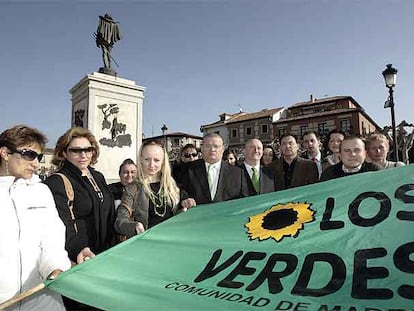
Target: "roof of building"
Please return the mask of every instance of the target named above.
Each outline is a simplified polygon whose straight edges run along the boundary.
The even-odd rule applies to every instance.
[[[164,135],[160,135],[156,136],[148,137],[143,138],[143,141],[154,139],[162,139],[165,137],[187,137],[195,139],[198,139],[202,140],[203,138],[203,137],[195,135],[182,132],[173,132],[171,133],[167,133]]]
[[[226,116],[226,119],[222,119],[212,123],[203,125],[202,124],[201,129],[204,128],[215,127],[226,124],[239,122],[269,117],[280,111],[284,109],[283,107],[267,109],[262,109],[261,111],[250,113],[244,112],[240,112],[233,114],[224,113],[219,116]]]
[[[305,114],[297,116],[286,118],[280,119],[272,123],[281,123],[293,121],[303,119],[315,118],[323,116],[339,114],[343,114],[349,112],[349,113],[353,113],[357,112],[364,113],[364,115],[366,115],[362,109],[358,107],[356,108],[348,108],[338,109],[327,111],[313,113],[309,114]]]
[[[226,123],[233,123],[256,119],[265,118],[269,117],[279,112],[285,108],[282,107],[278,107],[280,108],[264,109],[260,111],[251,113],[239,114],[235,116],[228,120],[227,121]]]
[[[337,96],[321,98],[322,99],[313,98],[311,95],[311,99],[307,101],[296,103],[290,106],[289,108],[294,108],[303,107],[321,104],[323,103],[335,101],[343,99],[349,99],[355,104],[359,107],[362,107],[350,96]]]

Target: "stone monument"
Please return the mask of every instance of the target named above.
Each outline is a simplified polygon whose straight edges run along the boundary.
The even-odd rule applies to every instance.
[[[142,110],[145,87],[137,85],[134,81],[120,78],[113,69],[111,65],[113,59],[110,54],[114,40],[109,49],[102,47],[103,51],[104,66],[99,71],[88,74],[79,81],[70,91],[72,98],[72,127],[77,126],[87,128],[95,135],[100,147],[100,154],[96,168],[103,173],[109,183],[119,179],[118,171],[120,165],[125,158],[132,158],[136,163],[138,151],[142,141]],[[104,17],[100,16],[100,24],[95,38],[98,44],[99,33],[103,18],[109,19],[107,13]],[[116,26],[116,37],[120,38],[119,30]]]

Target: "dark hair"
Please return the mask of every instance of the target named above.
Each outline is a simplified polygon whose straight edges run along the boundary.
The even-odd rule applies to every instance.
[[[329,150],[329,146],[330,136],[333,134],[341,134],[345,139],[346,135],[345,132],[341,130],[334,128],[336,129],[332,129],[327,135],[323,145],[323,150],[325,151],[325,155],[329,154],[332,152]]]
[[[320,139],[319,135],[314,131],[306,131],[302,136],[301,138],[303,141],[304,137],[304,136],[312,134],[314,134],[316,138]]]
[[[119,175],[121,175],[122,169],[125,165],[133,165],[137,166],[136,165],[132,159],[128,158],[129,159],[125,159],[122,163],[119,168]]]
[[[197,149],[194,144],[190,143],[189,143],[185,145],[184,145],[181,150],[181,155],[185,150],[189,149],[193,149],[197,150]]]
[[[298,142],[298,137],[296,135],[288,133],[285,133],[281,135],[279,139],[280,144],[281,143],[283,138],[288,137],[293,137],[295,140],[297,144]]]
[[[37,129],[24,125],[17,125],[4,131],[0,135],[0,147],[6,147],[9,149],[14,149],[23,145],[34,143],[37,143],[40,147],[42,151],[45,147],[47,140],[46,136]],[[0,162],[1,164],[1,157]]]
[[[231,154],[233,154],[236,160],[237,163],[238,158],[237,160],[237,155],[235,151],[232,149],[227,148],[227,149],[224,150],[222,158],[223,160],[227,160],[227,157]]]
[[[272,161],[276,160],[277,158],[276,153],[272,145],[267,145],[263,146],[263,151],[267,148],[272,150],[273,155],[272,157]],[[263,156],[262,157],[263,159]]]

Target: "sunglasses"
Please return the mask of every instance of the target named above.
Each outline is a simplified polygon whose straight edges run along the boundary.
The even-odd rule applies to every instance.
[[[67,149],[68,151],[73,153],[79,155],[84,152],[85,153],[92,153],[95,149],[94,147],[90,146],[91,147],[81,148],[69,148]]]
[[[185,153],[184,156],[186,158],[196,157],[199,155],[196,153]]]
[[[28,149],[24,149],[20,150],[12,148],[11,150],[12,152],[10,153],[17,153],[21,155],[23,159],[27,160],[28,161],[32,161],[36,159],[37,158],[39,162],[43,159],[43,154],[40,154],[32,150]]]

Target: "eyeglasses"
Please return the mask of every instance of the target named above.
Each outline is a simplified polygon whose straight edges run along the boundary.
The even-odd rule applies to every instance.
[[[12,153],[17,153],[21,155],[23,159],[27,160],[28,161],[32,161],[36,159],[37,158],[39,162],[43,159],[43,154],[40,154],[32,150],[28,149],[24,149],[20,150],[12,148],[10,149]]]
[[[95,149],[94,147],[90,146],[91,147],[81,148],[68,148],[67,150],[72,153],[78,155],[79,155],[84,152],[84,153],[88,154],[92,153]]]
[[[204,148],[208,150],[217,150],[222,148],[224,146],[222,145],[218,145],[215,144],[211,145],[203,145],[203,149]]]
[[[186,158],[197,157],[198,155],[198,153],[185,153],[184,156]]]

